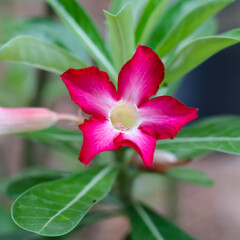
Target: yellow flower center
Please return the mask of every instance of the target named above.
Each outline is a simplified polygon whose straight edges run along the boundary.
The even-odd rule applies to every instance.
[[[138,126],[139,124],[139,114],[137,109],[136,106],[125,103],[119,103],[115,106],[114,106],[110,113],[110,119],[112,124],[115,129],[122,131],[127,131],[132,129]]]

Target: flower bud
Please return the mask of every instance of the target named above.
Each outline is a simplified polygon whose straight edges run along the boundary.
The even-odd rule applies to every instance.
[[[173,164],[177,162],[177,157],[172,153],[168,151],[162,150],[156,150],[154,153],[154,159],[155,163],[164,164]]]
[[[153,168],[149,168],[144,166],[144,165],[140,160],[140,156],[137,154],[135,154],[132,160],[131,164],[138,167],[140,169],[150,172],[161,172],[161,173],[165,172],[172,167],[184,165],[188,163],[188,160],[178,160],[176,156],[172,153],[168,151],[162,150],[156,150],[154,153],[154,155]]]
[[[11,134],[24,132],[33,131],[44,129],[49,127],[53,125],[57,122],[58,118],[56,113],[44,108],[6,108],[0,107],[0,135],[7,134]]]

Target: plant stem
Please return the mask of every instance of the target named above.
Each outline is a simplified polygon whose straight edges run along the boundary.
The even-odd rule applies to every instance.
[[[115,151],[115,158],[117,163],[119,167],[119,173],[118,175],[117,182],[119,189],[119,196],[122,202],[124,203],[125,207],[128,207],[130,204],[132,200],[131,198],[131,194],[132,180],[128,172],[127,166],[126,166],[124,157],[126,148],[122,148],[121,150],[117,151]]]

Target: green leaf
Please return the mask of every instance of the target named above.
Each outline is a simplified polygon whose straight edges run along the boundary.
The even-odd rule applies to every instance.
[[[113,0],[114,1],[111,1],[110,11],[112,14],[116,14],[128,3],[130,3],[134,6],[133,11],[134,15],[134,19],[136,22],[142,10],[145,6],[149,0]]]
[[[5,31],[10,35],[6,41],[11,38],[21,35],[26,35],[55,44],[71,52],[75,56],[88,65],[91,63],[88,55],[83,47],[68,28],[64,27],[63,25],[56,21],[51,19],[35,18],[31,18],[33,19],[21,20],[19,22],[19,19],[10,21],[11,22],[7,24],[4,22],[7,29]]]
[[[165,83],[169,83],[174,81],[180,78],[210,57],[216,53],[224,49],[240,42],[240,29],[235,29],[220,35],[199,38],[191,42],[177,52],[175,56],[166,64],[166,74]]]
[[[175,24],[169,31],[162,41],[158,44],[155,50],[160,57],[164,57],[165,56],[175,48],[177,47],[180,42],[188,36],[202,24],[207,20],[214,15],[223,8],[232,2],[234,2],[231,0],[207,0],[203,1],[199,1],[201,2],[193,8],[187,15],[180,19],[180,21]]]
[[[109,73],[111,77],[115,80],[117,79],[117,74],[110,61],[109,55],[105,48],[103,41],[94,24],[92,20],[81,6],[74,0],[68,1],[70,0],[46,0],[55,10],[66,25],[75,33],[79,40],[86,49],[93,59]]]
[[[110,190],[116,176],[116,170],[112,167],[99,167],[90,169],[63,179],[37,185],[21,195],[14,203],[12,207],[12,217],[17,225],[26,230],[45,236],[59,236],[67,233],[74,229],[93,205],[104,198]]]
[[[194,8],[196,4],[199,4],[198,1],[186,0],[179,0],[181,1],[176,1],[169,6],[164,13],[162,17],[158,22],[156,27],[151,37],[148,42],[148,45],[153,48],[155,48],[160,41],[166,36],[170,29],[186,15],[190,11]]]
[[[50,127],[50,128],[38,131],[32,132],[21,133],[20,136],[30,139],[38,143],[49,146],[53,147],[58,150],[64,153],[68,153],[74,156],[75,158],[78,154],[79,150],[79,144],[82,143],[82,137],[81,132],[77,131],[73,131],[61,128],[55,127]],[[77,147],[73,144],[77,143]]]
[[[145,44],[148,38],[151,36],[152,32],[156,26],[158,21],[161,17],[163,13],[168,2],[168,0],[149,0],[149,1],[143,12],[136,28],[135,35],[135,37],[136,43]]]
[[[183,18],[199,5],[199,1],[187,0],[181,0],[179,1],[175,1],[175,3],[171,4],[164,12],[164,13],[163,17],[159,19],[154,31],[148,42],[148,45],[153,48],[155,48],[159,42],[161,42],[164,37],[166,36],[170,29],[172,29],[176,23],[180,22]],[[202,27],[204,31],[204,36],[206,32],[206,25],[204,23],[204,26],[200,26],[201,30],[200,30],[202,32]],[[210,35],[215,34],[215,32],[211,32],[211,30],[210,30],[208,35]],[[209,28],[215,28],[215,22],[213,27],[213,25]],[[192,35],[195,35],[195,32],[199,30],[197,29]],[[209,21],[207,21],[208,25]],[[209,26],[207,26],[208,29],[209,27]],[[210,22],[212,22],[211,19]]]
[[[119,72],[121,68],[130,58],[131,58],[134,52],[135,48],[134,34],[133,19],[133,8],[131,4],[126,4],[120,11],[117,15],[113,15],[110,13],[106,11],[104,11],[107,20],[106,23],[110,35],[110,39],[112,50],[112,56],[116,67]]]
[[[195,240],[183,231],[164,218],[162,216],[158,215],[151,210],[146,207],[139,204],[135,205],[129,209],[129,213],[132,230],[132,236],[133,240],[189,240]]]
[[[217,33],[218,25],[217,20],[215,18],[211,18],[213,19],[210,19],[199,27],[199,28],[194,31],[190,36],[185,39],[181,43],[178,47],[179,50],[181,48],[190,42],[198,38],[202,37],[215,35]]]
[[[173,149],[174,151],[182,149],[186,149],[197,150],[197,149],[204,150],[212,150],[234,154],[240,154],[240,118],[236,116],[220,116],[216,117],[210,117],[199,121],[191,126],[184,129],[172,140],[164,140],[158,141],[157,145],[157,149],[162,149],[169,150]]]
[[[68,173],[54,170],[46,169],[30,169],[28,170],[23,172],[19,175],[9,180],[6,188],[6,192],[8,196],[12,199],[15,199],[21,194],[30,188],[40,183],[52,181],[69,175]]]
[[[196,39],[200,38],[201,37],[208,37],[213,35],[217,33],[217,23],[216,19],[212,18],[213,19],[210,19],[198,28],[190,35],[186,38],[180,43],[179,44],[176,49],[174,49],[168,57],[164,60],[166,65],[173,59],[178,51],[183,48],[188,44]],[[183,79],[182,77],[178,82],[180,84]]]
[[[179,0],[181,1],[176,1],[171,4],[170,5],[164,12],[164,13],[163,17],[159,20],[151,37],[149,41],[148,40],[148,45],[153,48],[155,48],[164,38],[175,25],[179,22],[194,9],[199,6],[199,1],[187,0]]]
[[[41,141],[51,141],[70,142],[82,142],[82,136],[80,131],[75,131],[67,129],[56,127],[50,127],[50,128],[38,131],[31,132],[27,132],[19,134],[21,136],[26,137],[24,138],[35,139]]]
[[[69,68],[79,68],[86,67],[82,62],[65,50],[57,46],[41,40],[28,36],[20,36],[11,40],[0,48],[0,61],[11,61],[29,65],[41,69],[57,73],[62,73]]]
[[[176,155],[177,159],[181,159],[179,160],[186,159],[192,159],[207,155],[207,154],[211,153],[211,150],[194,149],[179,149],[175,151],[172,150],[171,152]]]
[[[193,169],[181,167],[172,167],[166,172],[166,176],[170,177],[174,179],[184,181],[193,184],[203,185],[206,186],[211,186],[214,184],[213,180],[212,180],[203,172]]]

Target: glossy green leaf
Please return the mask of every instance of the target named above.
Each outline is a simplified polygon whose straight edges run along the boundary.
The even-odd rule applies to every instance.
[[[152,32],[156,26],[158,21],[161,17],[163,13],[168,2],[168,0],[149,0],[149,1],[142,14],[135,31],[135,39],[137,44],[145,44],[148,38],[151,36]]]
[[[231,0],[203,0],[205,1],[200,1],[199,4],[195,6],[195,8],[177,22],[176,23],[169,31],[162,41],[157,45],[155,50],[160,57],[164,57],[165,56],[175,48],[177,47],[180,42],[188,36],[202,24],[211,17],[215,15],[220,10],[225,7],[232,2],[234,1]]]
[[[30,169],[26,171],[23,172],[19,175],[9,180],[6,188],[6,192],[8,196],[12,199],[15,199],[21,194],[30,188],[38,184],[45,182],[49,182],[69,175],[69,173],[47,169]]]
[[[171,140],[164,140],[158,141],[157,146],[158,149],[172,150],[188,149],[195,150],[193,149],[208,150],[212,150],[234,154],[240,154],[240,118],[236,116],[220,116],[216,117],[210,117],[199,121],[191,126],[186,128],[179,132],[178,136]]]
[[[96,167],[98,168],[89,169],[64,179],[54,181],[37,185],[21,195],[14,203],[12,207],[12,217],[16,224],[26,230],[45,236],[58,236],[66,234],[77,226],[81,220],[93,205],[102,199],[107,195],[111,188],[116,175],[116,169],[109,167]]]
[[[70,0],[46,0],[55,10],[63,21],[75,34],[79,40],[86,49],[93,59],[109,73],[111,77],[115,80],[117,79],[117,74],[111,63],[108,55],[109,55],[105,48],[104,43],[101,37],[92,20],[85,11],[78,3],[78,2],[74,0],[68,1]]]
[[[189,240],[195,240],[182,230],[175,226],[170,222],[163,217],[159,215],[158,215],[148,208],[142,205],[138,204],[137,204],[129,209],[129,213],[132,230],[132,236],[133,240]]]
[[[228,47],[240,42],[240,29],[235,29],[220,35],[215,36],[205,37],[199,38],[191,42],[177,52],[175,56],[167,63],[166,68],[166,74],[165,83],[169,83],[178,79],[193,69],[207,59],[216,53]]]
[[[166,173],[166,177],[167,176],[174,179],[184,181],[192,184],[196,184],[206,186],[212,186],[214,183],[205,173],[198,170],[188,168],[180,167],[172,167],[174,168],[170,168]]]
[[[80,60],[75,57],[65,50],[57,46],[41,40],[28,36],[20,36],[11,40],[0,48],[0,61],[11,61],[29,65],[37,68],[57,73],[62,73],[69,68],[79,68],[86,67]]]
[[[108,31],[110,35],[110,39],[112,51],[112,56],[116,67],[119,72],[121,68],[130,58],[131,58],[134,52],[135,48],[134,36],[133,17],[133,8],[131,4],[126,4],[120,11],[118,14],[114,15],[106,11],[104,11],[107,20],[106,23]]]

